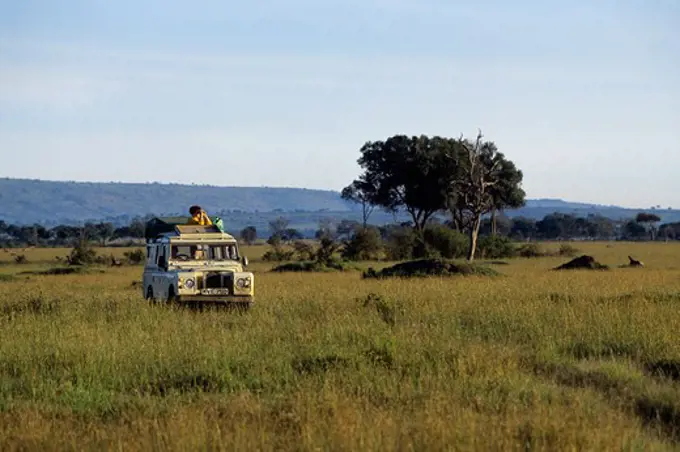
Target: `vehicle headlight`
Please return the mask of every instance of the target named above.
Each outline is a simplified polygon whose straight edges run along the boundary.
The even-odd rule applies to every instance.
[[[241,289],[249,287],[251,282],[250,279],[251,278],[239,278],[238,280],[237,278],[236,284],[237,288]]]
[[[195,283],[194,279],[188,278],[184,283],[185,287],[189,289],[190,289],[194,288],[195,284]]]

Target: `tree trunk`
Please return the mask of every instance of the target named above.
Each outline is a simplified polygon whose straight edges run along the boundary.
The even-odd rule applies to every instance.
[[[471,224],[469,236],[470,240],[467,260],[472,261],[474,260],[477,243],[478,235],[481,222],[481,214],[477,214]]]
[[[494,208],[491,213],[491,235],[496,237],[497,233],[497,220],[496,211]]]
[[[459,232],[463,232],[463,222],[462,215],[460,211],[456,209],[451,209],[451,212],[452,222],[455,230]]]
[[[426,257],[427,253],[427,247],[425,239],[425,229],[430,215],[424,213],[422,217],[413,215],[414,223],[414,230],[416,237],[416,242],[413,250],[413,254],[415,258],[422,258]]]

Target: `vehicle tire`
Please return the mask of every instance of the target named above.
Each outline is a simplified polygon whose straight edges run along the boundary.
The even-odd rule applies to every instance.
[[[166,301],[168,305],[174,304],[177,300],[177,295],[176,297],[174,286],[170,286],[168,290],[168,297]]]
[[[155,302],[154,297],[153,290],[151,286],[150,285],[147,289],[145,298],[149,303],[150,304],[154,304]]]

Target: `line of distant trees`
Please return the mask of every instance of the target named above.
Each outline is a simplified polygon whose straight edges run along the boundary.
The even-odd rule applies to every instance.
[[[659,225],[660,219],[656,214],[640,213],[634,218],[619,220],[615,220],[599,215],[578,216],[560,213],[553,213],[537,221],[532,219],[520,217],[510,218],[500,215],[493,219],[487,219],[483,220],[480,233],[486,235],[494,235],[494,228],[497,235],[506,236],[516,240],[654,240],[680,240],[680,222]]]
[[[117,244],[128,244],[133,241],[144,238],[145,234],[145,221],[140,218],[134,218],[128,226],[116,227],[110,222],[86,223],[82,226],[60,225],[48,228],[38,224],[32,225],[12,225],[0,220],[0,246],[71,246],[82,239],[91,242],[95,242],[102,246]]]
[[[518,241],[557,240],[630,240],[634,241],[669,240],[680,240],[680,222],[659,224],[660,218],[654,214],[642,213],[631,219],[614,220],[600,215],[579,216],[561,213],[550,214],[539,220],[523,217],[508,217],[501,212],[484,218],[480,222],[479,235],[483,237],[494,236],[506,237]],[[326,221],[320,223],[317,237],[325,234],[333,227],[339,237],[349,237],[361,228],[368,227],[357,221],[343,220],[332,226]],[[270,229],[274,235],[278,235],[287,240],[293,240],[300,237],[296,230],[288,227],[284,218],[270,224]],[[433,226],[443,226],[460,231],[453,221],[441,221],[433,217],[424,227]],[[397,227],[413,227],[412,221],[385,225],[377,228],[383,235]]]
[[[507,218],[502,212],[492,217],[488,216],[480,221],[479,236],[500,236],[519,241],[562,240],[613,240],[658,241],[680,240],[680,222],[660,224],[660,218],[654,214],[640,213],[635,218],[615,220],[599,215],[578,216],[569,214],[553,213],[539,220],[522,217]],[[39,225],[12,225],[0,220],[0,246],[71,246],[83,239],[104,246],[123,246],[142,240],[145,235],[145,218],[134,218],[128,226],[116,227],[110,222],[87,223],[82,226],[61,225],[49,228]],[[253,244],[259,239],[269,239],[274,236],[285,242],[306,238],[284,216],[270,222],[268,231],[258,231],[255,226],[247,226],[236,234],[244,243]],[[340,237],[350,237],[358,230],[365,227],[362,222],[351,220],[337,220],[325,219],[320,222],[316,238],[327,234],[330,229]],[[397,227],[405,228],[414,227],[410,221],[376,227],[384,237]],[[441,221],[434,217],[426,224],[445,226],[456,230],[456,225],[451,221]]]

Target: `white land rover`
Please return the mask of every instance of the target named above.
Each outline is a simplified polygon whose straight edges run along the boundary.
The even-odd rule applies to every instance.
[[[186,218],[154,218],[146,224],[147,258],[143,274],[143,296],[150,301],[213,303],[235,304],[248,309],[254,302],[254,275],[244,270],[248,263],[247,258],[240,256],[237,240],[233,236],[222,231],[215,226],[186,225]]]

